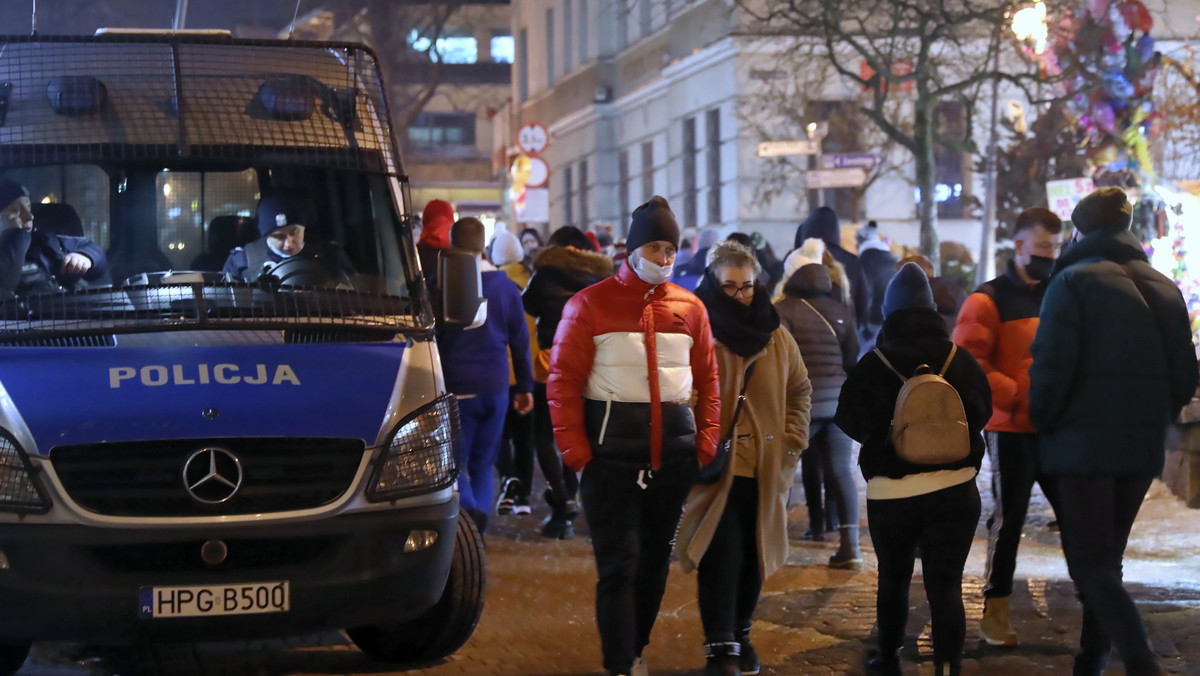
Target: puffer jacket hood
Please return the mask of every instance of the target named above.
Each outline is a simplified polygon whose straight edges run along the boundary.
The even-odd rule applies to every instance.
[[[551,245],[540,250],[536,255],[533,262],[535,272],[544,268],[555,267],[569,272],[573,271],[578,272],[580,276],[599,277],[607,277],[613,275],[615,271],[615,266],[610,258],[599,253],[559,246]]]
[[[840,223],[837,214],[831,207],[821,206],[812,212],[803,222],[797,230],[794,246],[800,248],[806,238],[818,238],[824,241],[827,246],[832,249],[841,245]]]
[[[537,341],[545,350],[551,346],[564,308],[568,300],[578,292],[613,275],[614,267],[612,260],[600,254],[561,246],[551,245],[541,250],[534,259],[532,276],[522,296],[526,312],[537,319]]]
[[[810,264],[798,269],[785,283],[783,289],[784,295],[791,295],[803,298],[810,298],[820,296],[829,296],[833,288],[833,284],[827,269],[823,264]]]

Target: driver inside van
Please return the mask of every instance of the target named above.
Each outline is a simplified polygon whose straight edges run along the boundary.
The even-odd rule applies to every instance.
[[[337,253],[332,245],[322,242],[306,242],[306,229],[315,222],[315,215],[308,201],[304,198],[284,193],[277,193],[262,197],[257,208],[257,226],[261,235],[259,239],[231,251],[223,267],[223,272],[232,279],[253,283],[285,261],[300,257],[321,261],[332,278],[347,276],[353,272],[348,260]]]
[[[81,290],[104,275],[107,269],[107,260],[101,247],[84,237],[63,235],[36,230],[30,196],[26,187],[10,179],[1,179],[0,184],[0,204],[6,205],[0,211],[0,293],[21,295],[58,292],[65,290]]]

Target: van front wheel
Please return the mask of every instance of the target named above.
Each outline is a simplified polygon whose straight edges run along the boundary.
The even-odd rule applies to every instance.
[[[373,660],[394,663],[431,661],[449,656],[465,644],[472,634],[480,618],[484,603],[486,577],[482,537],[473,519],[460,511],[458,521],[455,547],[449,577],[438,602],[423,615],[403,622],[346,629],[346,633],[359,649]]]
[[[26,661],[31,648],[31,643],[10,643],[0,642],[0,676],[12,676],[17,673]]]

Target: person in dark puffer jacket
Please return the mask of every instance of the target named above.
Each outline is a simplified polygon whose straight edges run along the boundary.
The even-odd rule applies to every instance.
[[[985,450],[982,432],[991,415],[991,389],[982,368],[968,351],[958,349],[943,376],[961,397],[969,429],[970,452],[962,461],[940,465],[916,465],[900,459],[891,441],[890,427],[902,381],[874,352],[867,353],[849,374],[841,392],[835,421],[850,437],[862,443],[859,465],[867,482],[868,521],[879,564],[879,585],[877,594],[878,654],[867,654],[868,673],[901,676],[899,652],[904,640],[909,604],[908,597],[916,552],[919,548],[933,626],[935,674],[944,676],[947,666],[950,676],[959,675],[966,628],[962,589],[963,572],[981,512],[980,495],[975,481]],[[942,318],[937,313],[927,276],[916,264],[907,264],[896,274],[886,289],[883,305],[884,322],[876,346],[900,373],[911,376],[922,364],[939,372],[954,349]]]
[[[534,420],[537,460],[548,485],[545,497],[552,513],[541,523],[541,535],[556,539],[570,539],[574,536],[573,519],[579,514],[576,499],[579,483],[574,471],[564,470],[561,456],[555,442],[546,389],[551,351],[558,326],[567,303],[576,293],[613,275],[613,262],[605,256],[592,252],[590,243],[582,231],[571,226],[565,226],[552,233],[548,246],[539,251],[533,262],[534,271],[522,295],[525,312],[536,319],[536,334],[539,350],[533,359],[534,380]]]
[[[648,643],[665,589],[672,546],[683,505],[700,468],[715,459],[720,428],[720,398],[713,335],[704,305],[695,295],[669,282],[679,242],[679,227],[666,201],[657,195],[634,211],[626,244],[631,254],[617,275],[580,292],[568,301],[555,337],[547,389],[556,438],[567,466],[581,472],[581,497],[591,531],[598,576],[596,612],[605,669],[612,674],[630,675]]]
[[[1166,673],[1157,662],[1137,608],[1122,584],[1122,562],[1126,542],[1144,497],[1154,478],[1163,471],[1167,428],[1195,393],[1198,375],[1188,311],[1180,291],[1171,280],[1152,268],[1138,240],[1128,230],[1133,209],[1122,189],[1102,188],[1079,201],[1071,220],[1082,237],[1058,259],[1042,304],[1039,325],[1031,349],[1029,408],[1031,422],[1041,437],[1038,451],[1042,470],[1054,484],[1057,495],[1055,506],[1068,568],[1084,606],[1084,619],[1074,676],[1098,676],[1104,671],[1112,648],[1117,650],[1129,675],[1157,675]]]
[[[854,367],[859,350],[855,322],[850,308],[831,297],[833,286],[826,267],[819,261],[804,256],[805,249],[799,249],[788,256],[785,262],[782,292],[775,305],[782,323],[793,336],[808,368],[813,387],[810,446],[805,458],[813,458],[823,471],[829,501],[835,504],[839,519],[840,548],[830,560],[831,567],[857,569],[862,563],[859,547],[858,496],[852,472],[854,450],[852,441],[833,422],[839,394],[847,372]],[[814,481],[805,473],[805,491],[814,538],[822,530],[824,521],[821,496],[821,472],[814,472]]]

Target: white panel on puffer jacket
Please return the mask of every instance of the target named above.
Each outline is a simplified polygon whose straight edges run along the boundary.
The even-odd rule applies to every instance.
[[[594,336],[595,352],[592,369],[584,392],[585,398],[601,401],[609,400],[632,403],[648,403],[650,398],[644,333],[636,332],[614,332]],[[660,401],[665,402],[690,402],[693,384],[689,353],[694,343],[690,335],[680,333],[656,333]]]

